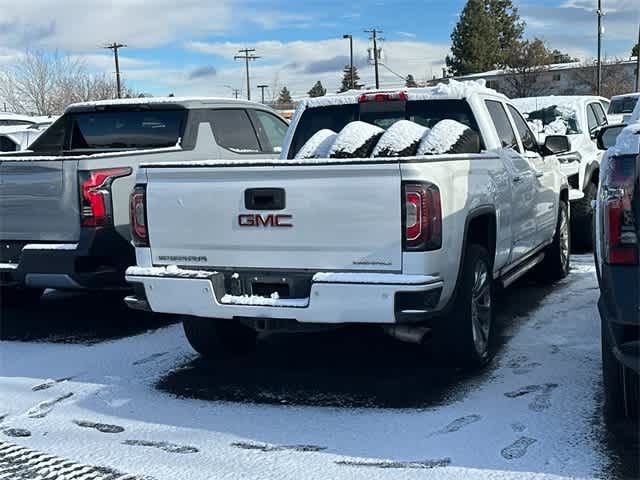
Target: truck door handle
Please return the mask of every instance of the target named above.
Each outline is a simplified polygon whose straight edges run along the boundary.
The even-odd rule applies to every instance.
[[[542,178],[544,176],[544,172],[537,172],[536,174],[536,178]]]
[[[518,183],[522,182],[523,178],[520,176],[515,176],[515,178],[514,176],[512,180],[513,182],[514,183]]]
[[[245,190],[245,208],[248,210],[281,210],[285,209],[285,190],[282,188],[256,188]]]

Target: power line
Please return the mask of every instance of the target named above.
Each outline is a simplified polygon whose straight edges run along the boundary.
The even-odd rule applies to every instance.
[[[121,79],[119,63],[119,58],[118,53],[119,49],[127,47],[127,45],[114,42],[106,46],[103,48],[112,50],[114,54],[115,67],[116,71],[117,98],[120,99],[121,97]]]
[[[385,64],[384,63],[380,63],[380,65],[384,67],[386,69],[391,73],[401,79],[406,81],[406,77],[405,77],[400,74],[399,74],[393,70]]]
[[[249,60],[256,60],[262,57],[252,54],[257,50],[253,49],[245,48],[238,51],[239,53],[243,53],[245,55],[238,55],[234,56],[234,60],[243,59],[245,60],[246,70],[247,99],[247,100],[251,100],[250,78],[249,69]]]

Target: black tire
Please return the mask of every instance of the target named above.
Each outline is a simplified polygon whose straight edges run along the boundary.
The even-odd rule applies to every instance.
[[[584,198],[571,203],[571,236],[573,240],[572,247],[575,251],[584,252],[589,252],[593,250],[594,244],[594,211],[592,205],[592,201],[596,199],[597,191],[597,186],[589,181],[584,190]]]
[[[257,335],[255,331],[234,320],[228,320],[193,317],[183,317],[183,326],[186,337],[193,349],[205,358],[213,358],[218,356],[246,354],[255,348]]]
[[[640,393],[640,386],[639,375],[632,370],[619,363],[614,355],[607,328],[606,322],[602,320],[602,360],[604,391],[605,416],[612,423],[616,423],[622,420],[630,420],[635,423],[639,423]]]
[[[493,308],[494,286],[492,271],[492,262],[489,253],[486,248],[476,244],[469,244],[465,251],[460,282],[457,289],[454,308],[449,315],[438,320],[433,336],[434,348],[439,358],[448,365],[470,368],[478,368],[487,364],[491,360],[493,349],[493,334],[494,312]]]
[[[44,292],[45,289],[16,287],[10,287],[4,286],[0,288],[0,306],[16,307],[31,304],[38,301]]]
[[[556,230],[552,244],[546,248],[544,260],[536,268],[536,276],[541,283],[553,283],[564,278],[568,275],[570,268],[571,236],[571,232],[569,226],[569,210],[566,202],[560,201]]]

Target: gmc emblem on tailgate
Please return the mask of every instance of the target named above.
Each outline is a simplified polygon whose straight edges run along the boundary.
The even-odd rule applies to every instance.
[[[240,214],[238,217],[238,225],[241,227],[268,227],[281,228],[294,227],[290,221],[292,219],[292,215],[277,214],[271,214],[264,216],[260,214]]]

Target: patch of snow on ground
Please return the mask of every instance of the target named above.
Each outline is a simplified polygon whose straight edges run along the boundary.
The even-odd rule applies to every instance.
[[[322,129],[315,133],[303,146],[298,152],[295,157],[296,159],[319,158],[329,158],[330,150],[337,137],[337,133],[329,129]]]
[[[345,126],[338,135],[329,151],[329,156],[347,155],[353,155],[368,142],[373,138],[384,133],[383,129],[374,125],[360,121],[354,121]]]
[[[163,480],[188,479],[277,480],[554,480],[614,478],[604,434],[600,426],[601,391],[600,325],[596,305],[598,294],[592,255],[572,256],[572,273],[547,291],[538,306],[506,318],[498,357],[486,371],[464,375],[455,373],[450,392],[455,398],[430,401],[420,408],[357,408],[259,404],[182,398],[158,391],[154,384],[168,372],[178,370],[196,358],[186,342],[180,324],[132,337],[90,345],[10,341],[0,343],[0,427],[28,429],[32,436],[10,439],[15,444],[84,464],[111,467],[132,474]],[[34,406],[70,393],[74,396],[55,404],[44,418],[31,418],[25,414]],[[380,378],[378,388],[397,388],[392,371],[380,372],[372,368],[370,376]],[[540,295],[540,286],[524,286],[512,292],[512,303],[521,296]],[[31,390],[46,378],[75,377],[45,390]],[[103,433],[95,428],[81,428],[78,422],[122,427],[121,433]],[[326,375],[344,376],[344,382],[358,381],[337,366],[328,365]],[[408,398],[415,395],[409,380],[400,384]],[[305,358],[290,358],[296,372],[304,367]],[[221,388],[237,389],[237,384],[220,376]],[[195,376],[192,387],[199,391],[201,379]],[[428,357],[415,356],[417,361],[428,363]],[[308,375],[322,374],[317,366]],[[209,371],[218,374],[215,364]]]
[[[426,155],[443,154],[449,151],[456,143],[469,127],[454,120],[446,119],[437,123],[423,139],[418,148],[417,155]]]
[[[423,137],[429,130],[429,129],[418,124],[407,120],[400,120],[389,127],[379,140],[372,153],[372,157],[402,156],[407,154],[405,152],[413,146],[417,146]]]

